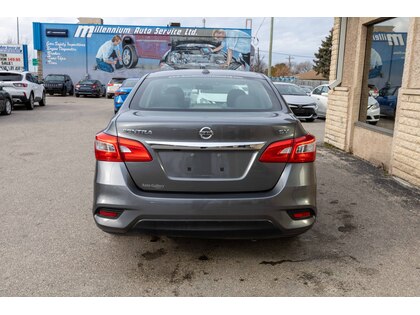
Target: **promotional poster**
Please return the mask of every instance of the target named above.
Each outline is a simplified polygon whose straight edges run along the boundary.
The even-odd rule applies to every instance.
[[[224,29],[148,26],[128,26],[33,23],[34,37],[34,49],[42,51],[42,64],[44,77],[49,74],[69,74],[75,83],[84,78],[96,79],[105,83],[113,77],[123,77],[127,78],[140,77],[147,73],[160,70],[201,68],[214,69],[250,70],[251,61],[251,29]]]
[[[373,84],[379,89],[387,87],[391,87],[401,86],[405,57],[407,33],[389,32],[373,32],[369,76],[369,84]]]
[[[15,45],[3,44],[5,45],[0,44],[0,70],[13,71],[23,71],[28,70],[28,62],[27,45]]]

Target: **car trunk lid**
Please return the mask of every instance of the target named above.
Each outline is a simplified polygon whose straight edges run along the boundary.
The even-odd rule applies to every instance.
[[[286,163],[262,163],[257,160],[266,146],[275,141],[293,137],[296,123],[288,114],[277,112],[195,112],[140,111],[132,110],[121,114],[117,120],[117,129],[118,137],[133,139],[143,143],[154,159],[150,162],[126,162],[127,169],[137,186],[141,189],[147,191],[202,193],[250,192],[271,190],[279,179]]]

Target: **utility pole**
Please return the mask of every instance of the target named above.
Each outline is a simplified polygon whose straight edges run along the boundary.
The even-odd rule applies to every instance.
[[[288,59],[288,63],[289,71],[291,71],[292,65],[291,60],[295,58],[293,57],[290,55],[289,54],[288,58],[285,59]]]
[[[270,34],[269,54],[268,69],[268,76],[271,77],[272,57],[272,53],[273,37],[273,29],[274,19],[275,18],[271,17]]]
[[[19,36],[20,38],[19,33],[19,19],[17,16],[17,43],[19,46],[20,43],[20,41]]]
[[[204,17],[202,20],[203,24],[203,28],[207,27],[206,26],[206,20]]]

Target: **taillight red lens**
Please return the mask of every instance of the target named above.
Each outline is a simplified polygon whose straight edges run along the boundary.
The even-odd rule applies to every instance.
[[[107,86],[113,86],[113,84],[112,83],[108,83]]]
[[[294,139],[289,139],[280,141],[270,144],[260,157],[259,161],[267,163],[302,163],[311,162],[315,161],[316,155],[316,140],[314,136],[310,134]]]
[[[292,138],[287,140],[280,141],[270,144],[265,151],[264,151],[259,160],[260,162],[271,163],[287,163],[289,159],[290,154],[292,151],[294,142]]]
[[[119,144],[119,147],[122,159],[127,162],[147,162],[152,161],[152,157],[144,146],[144,145],[137,141],[120,137],[118,140]]]
[[[118,218],[121,213],[121,212],[114,211],[110,210],[101,209],[96,213],[100,216],[107,218]]]
[[[100,161],[118,162],[122,162],[122,161],[118,147],[118,138],[115,136],[109,135],[102,132],[96,135],[95,146],[95,155],[97,160]]]
[[[296,220],[300,220],[307,219],[313,216],[313,212],[310,210],[289,210],[288,213],[291,217],[292,219]]]
[[[150,154],[144,146],[144,145],[137,141],[129,139],[114,136],[106,134],[102,132],[96,135],[95,146],[95,156],[98,161],[119,162],[148,162],[153,160]]]
[[[123,95],[128,94],[126,91],[118,91],[118,89],[115,93],[115,96]]]

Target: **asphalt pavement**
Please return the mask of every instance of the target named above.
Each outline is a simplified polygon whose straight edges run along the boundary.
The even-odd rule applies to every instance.
[[[305,127],[317,136],[319,142],[317,159],[318,195],[319,216],[315,225],[310,231],[294,239],[264,240],[259,241],[174,239],[144,235],[109,235],[98,229],[94,223],[91,213],[95,159],[93,149],[94,135],[106,126],[113,113],[112,100],[101,98],[49,97],[45,108],[37,107],[32,111],[17,108],[10,117],[0,115],[0,296],[420,296],[420,190],[404,186],[382,171],[355,157],[322,145],[324,122],[304,123]]]

